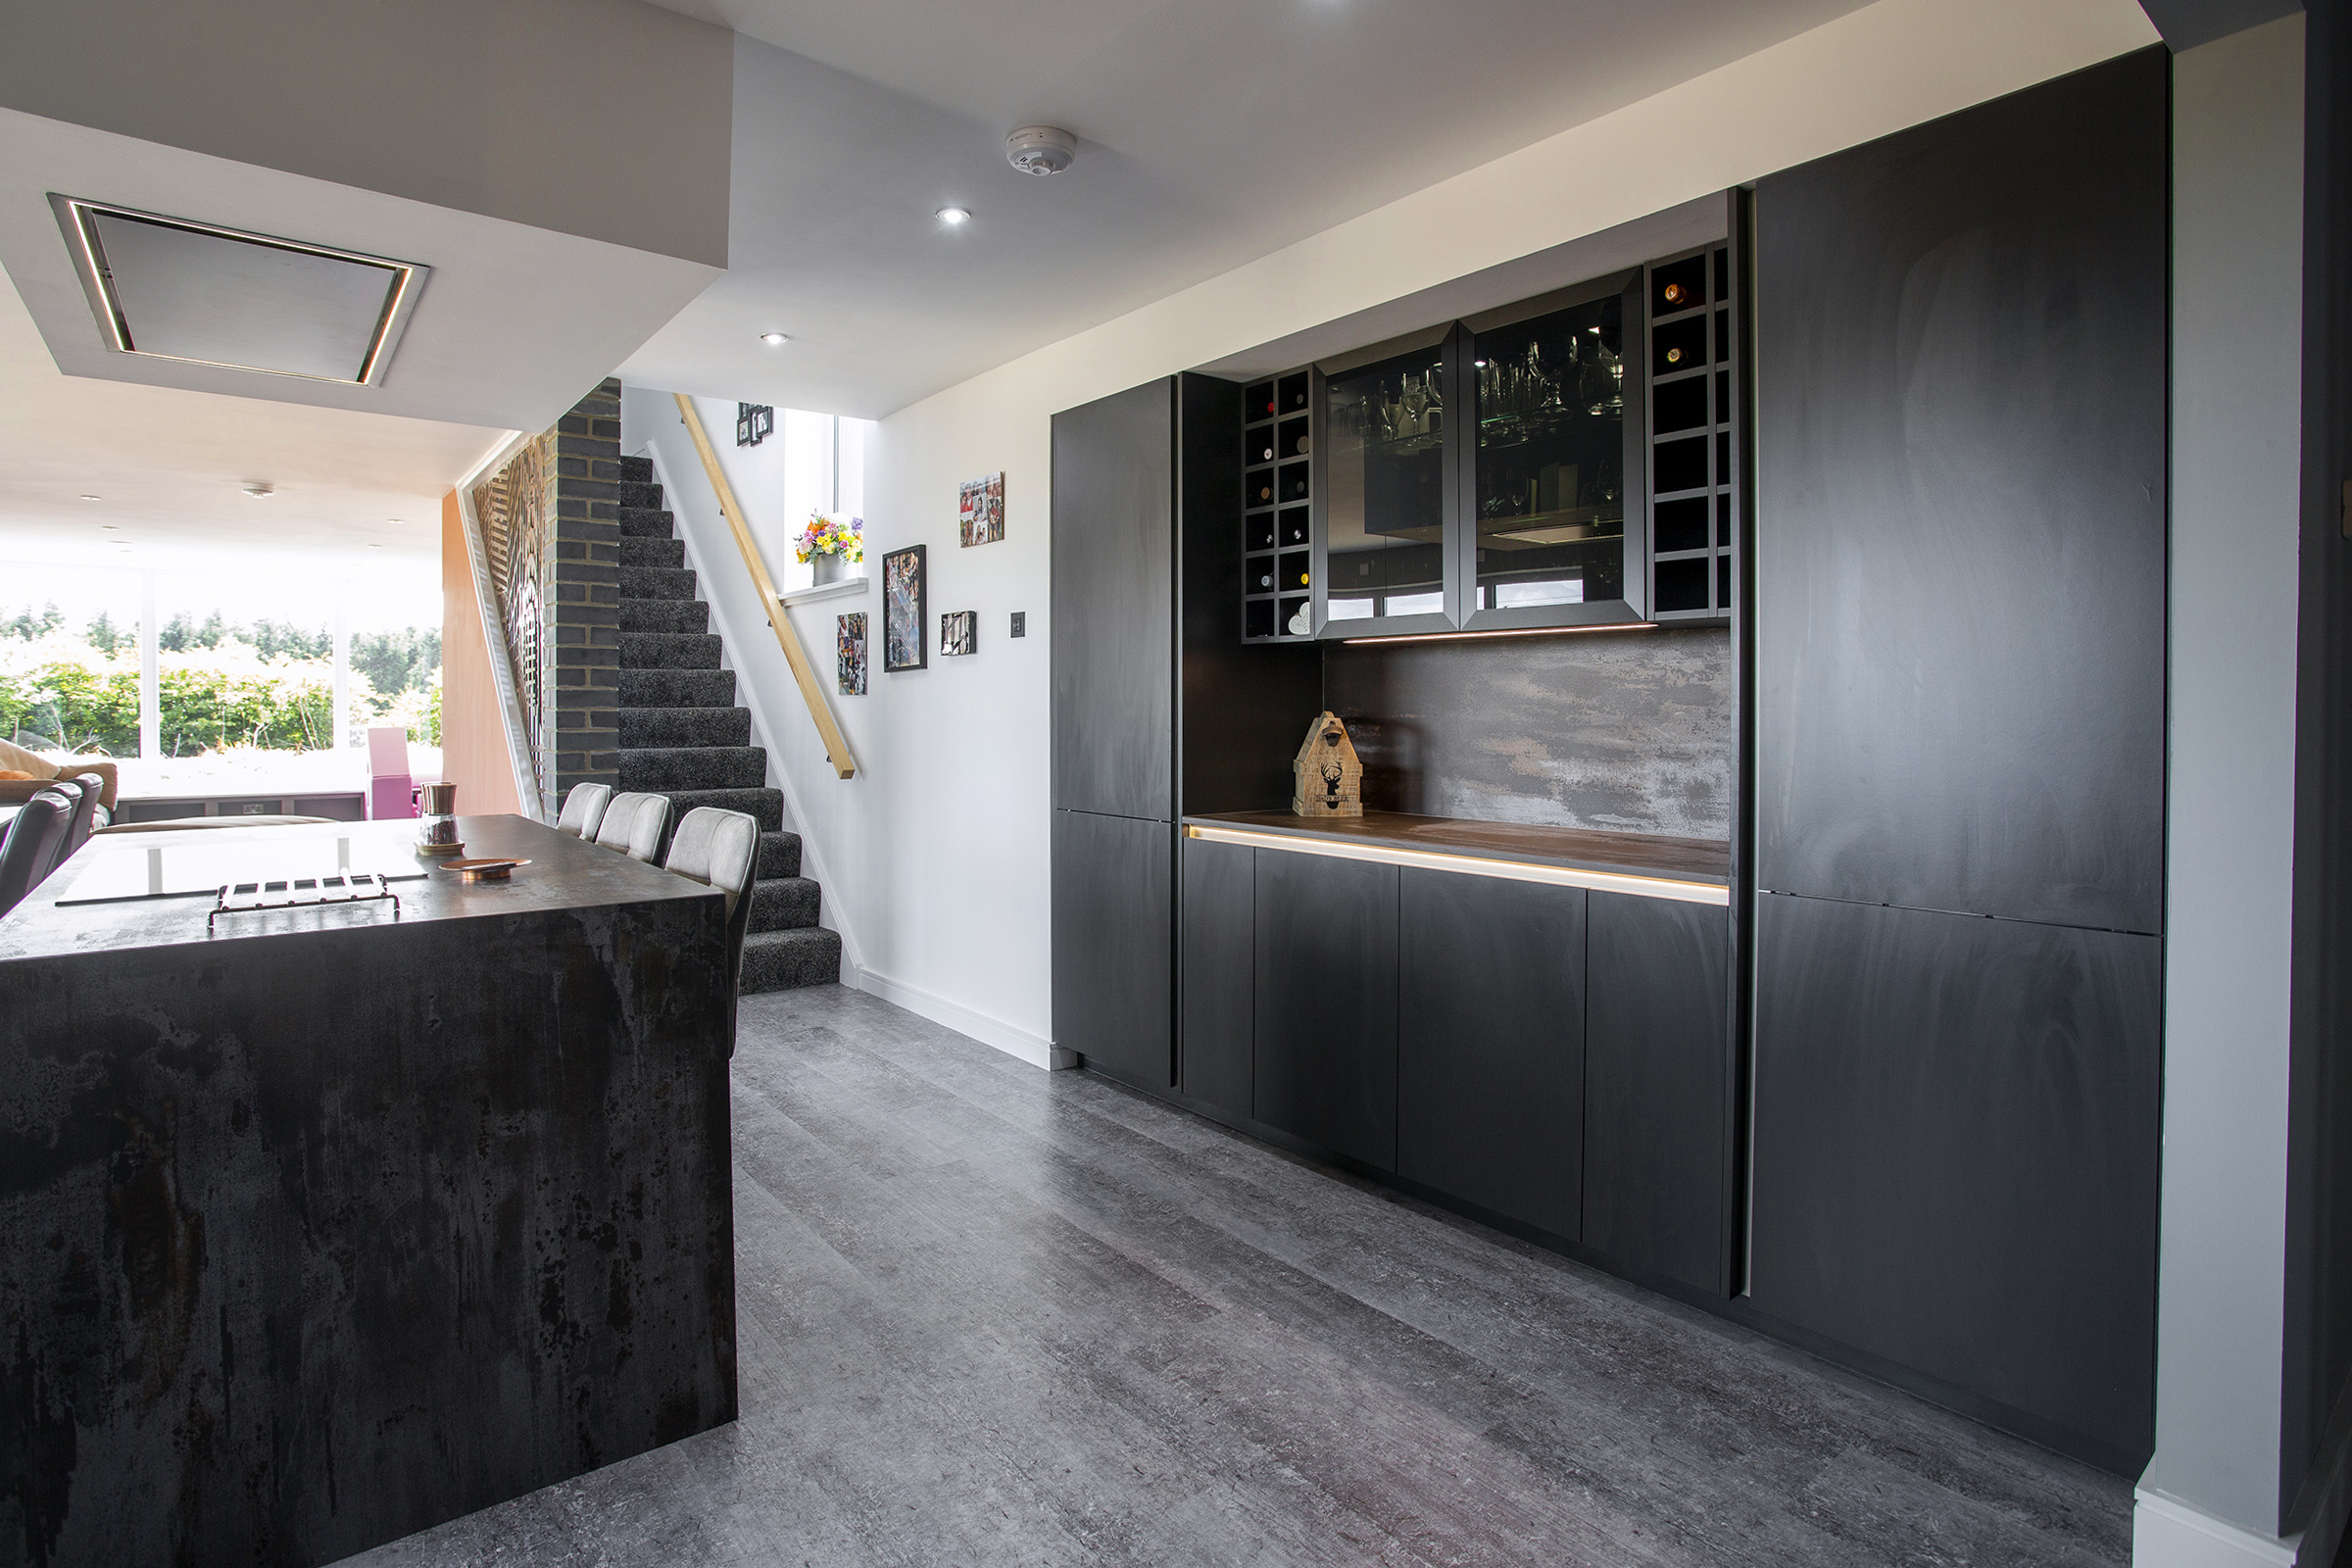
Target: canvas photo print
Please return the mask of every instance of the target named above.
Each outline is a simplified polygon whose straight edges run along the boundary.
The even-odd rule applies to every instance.
[[[1002,541],[1004,537],[1004,473],[1000,471],[981,478],[963,482],[959,488],[959,524],[961,545],[967,547]]]
[[[863,696],[867,694],[867,614],[861,612],[839,614],[837,629],[837,656],[838,687],[840,694]]]
[[[943,613],[941,622],[940,645],[943,657],[971,655],[976,652],[976,612],[965,611]]]
[[[883,559],[884,629],[885,671],[890,672],[923,668],[928,663],[925,630],[925,546],[917,545],[887,554]]]

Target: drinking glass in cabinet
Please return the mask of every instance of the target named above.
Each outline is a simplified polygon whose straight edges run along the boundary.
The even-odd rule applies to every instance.
[[[1476,335],[1473,360],[1477,390],[1477,519],[1475,607],[1486,610],[1622,599],[1625,503],[1625,377],[1622,298],[1612,295]]]
[[[1443,461],[1446,424],[1442,346],[1433,345],[1325,379],[1324,460],[1327,614],[1334,620],[1386,617],[1445,612]]]

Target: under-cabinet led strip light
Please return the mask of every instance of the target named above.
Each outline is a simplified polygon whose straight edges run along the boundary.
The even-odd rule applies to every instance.
[[[1187,837],[1254,848],[1586,889],[1727,907],[1731,901],[1728,887],[1708,884],[1466,856],[1391,848],[1328,838],[1255,831],[1201,824],[1187,824]]]
[[[1400,642],[1426,642],[1515,637],[1640,631],[1659,629],[1657,622],[1642,622],[1590,625],[1478,630],[1447,633],[1401,633],[1390,635],[1345,638],[1340,640],[1347,646]]]

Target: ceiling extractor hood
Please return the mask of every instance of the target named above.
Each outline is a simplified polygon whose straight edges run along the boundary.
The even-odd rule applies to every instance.
[[[52,194],[50,198],[106,345],[115,352],[349,384],[380,384],[430,269],[423,266]]]

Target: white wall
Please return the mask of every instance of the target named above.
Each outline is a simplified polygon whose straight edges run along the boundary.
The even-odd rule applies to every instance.
[[[2156,1453],[2142,1481],[2134,1560],[2144,1568],[2287,1561],[2278,1538],[2287,1135],[2301,389],[2304,18],[2298,14],[2180,54],[2175,61],[2174,398],[2166,1033]]]
[[[881,672],[877,635],[870,697],[835,700],[862,768],[856,782],[834,781],[803,712],[776,737],[776,752],[831,872],[824,895],[857,936],[867,987],[1033,1060],[1046,1061],[1051,1038],[1048,857],[1050,420],[1053,413],[1576,239],[2155,41],[2155,31],[2132,0],[1883,0],[1826,26],[1447,181],[948,390],[881,420],[864,450],[869,555],[916,541],[929,548],[932,638],[941,610],[982,611],[980,653],[907,675]],[[956,543],[956,483],[999,468],[1006,472],[1006,541],[966,551]],[[656,399],[632,392],[624,406],[625,449],[663,429]],[[812,646],[830,649],[836,601],[794,613]],[[1008,641],[1005,615],[1027,611],[1029,638]]]

